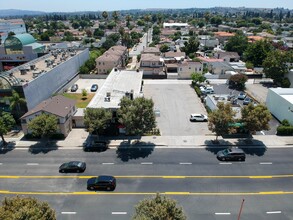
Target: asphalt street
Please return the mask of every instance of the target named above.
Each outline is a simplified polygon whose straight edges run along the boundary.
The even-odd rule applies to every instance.
[[[1,201],[5,196],[13,196],[17,194],[34,196],[49,202],[56,211],[58,219],[90,219],[94,216],[99,216],[95,219],[130,219],[134,211],[134,205],[143,198],[152,196],[159,192],[167,195],[177,200],[184,209],[189,219],[236,219],[238,214],[242,199],[245,199],[243,213],[241,219],[293,219],[292,197],[293,193],[293,171],[292,159],[293,153],[291,148],[275,149],[268,149],[248,147],[246,162],[221,162],[216,159],[215,153],[220,149],[216,148],[200,149],[161,149],[151,148],[111,149],[101,153],[87,153],[77,149],[59,150],[51,151],[45,154],[40,152],[31,153],[27,149],[11,151],[0,155],[0,197]],[[117,187],[114,192],[92,191],[86,191],[86,182],[89,177],[103,174],[114,175],[117,179]],[[72,160],[79,160],[87,162],[87,168],[85,172],[80,174],[58,174],[58,167],[63,163]]]

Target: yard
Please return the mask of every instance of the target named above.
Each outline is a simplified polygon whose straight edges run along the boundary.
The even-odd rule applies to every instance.
[[[83,97],[81,93],[65,93],[62,95],[68,98],[73,99],[77,101],[76,106],[78,108],[86,108],[86,107],[94,96],[96,94],[94,93],[88,93],[86,97]]]

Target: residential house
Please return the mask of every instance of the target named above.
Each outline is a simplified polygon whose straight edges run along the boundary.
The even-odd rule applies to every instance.
[[[47,114],[56,116],[58,120],[58,129],[57,133],[61,133],[66,137],[72,129],[72,116],[75,114],[76,110],[75,103],[76,105],[76,100],[70,99],[65,97],[61,95],[57,95],[57,96],[52,97],[42,102],[22,116],[20,119],[21,119],[21,123],[22,129],[25,135],[32,132],[28,129],[28,123],[36,117],[42,114]]]
[[[198,36],[198,37],[200,45],[199,46],[199,50],[213,49],[214,48],[218,46],[219,44],[219,40],[216,38],[212,37],[208,35],[202,35]]]
[[[190,60],[186,60],[178,64],[178,74],[179,78],[184,79],[189,79],[191,78],[191,74],[195,72],[198,73],[202,73],[203,71],[203,66],[202,62],[194,61]]]
[[[240,59],[240,57],[237,52],[224,52],[218,51],[214,53],[214,58],[219,59],[221,59],[225,61],[226,62],[238,62]]]
[[[96,59],[96,64],[97,74],[106,74],[110,73],[113,68],[118,67],[125,67],[128,57],[128,51],[126,47],[122,46],[113,46],[108,50],[101,56]]]
[[[144,71],[143,72],[143,76],[156,76],[160,75],[162,76],[166,76],[165,70],[165,66],[164,61],[160,56],[157,56],[153,54],[143,54],[141,55],[140,66],[140,70]]]
[[[215,38],[216,38],[218,39],[220,44],[223,44],[227,41],[232,37],[235,36],[235,33],[223,32],[215,32],[214,35],[215,33]]]
[[[161,54],[160,50],[158,49],[160,48],[154,47],[148,47],[144,48],[144,49],[142,53],[145,54],[152,54],[158,56],[162,55]]]

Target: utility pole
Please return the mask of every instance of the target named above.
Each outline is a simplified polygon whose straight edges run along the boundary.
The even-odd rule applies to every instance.
[[[241,215],[243,207],[243,206],[245,199],[242,199],[242,201],[239,213],[238,218],[238,220],[240,220]]]

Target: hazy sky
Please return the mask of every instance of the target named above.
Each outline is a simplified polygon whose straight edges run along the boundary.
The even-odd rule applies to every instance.
[[[293,0],[0,0],[0,9],[13,9],[34,10],[50,12],[57,12],[61,11],[63,12],[86,11],[99,11],[108,10],[106,11],[129,9],[163,8],[189,8],[193,7],[198,8],[206,8],[218,6],[227,7],[243,7],[273,8],[280,7],[293,9]]]

